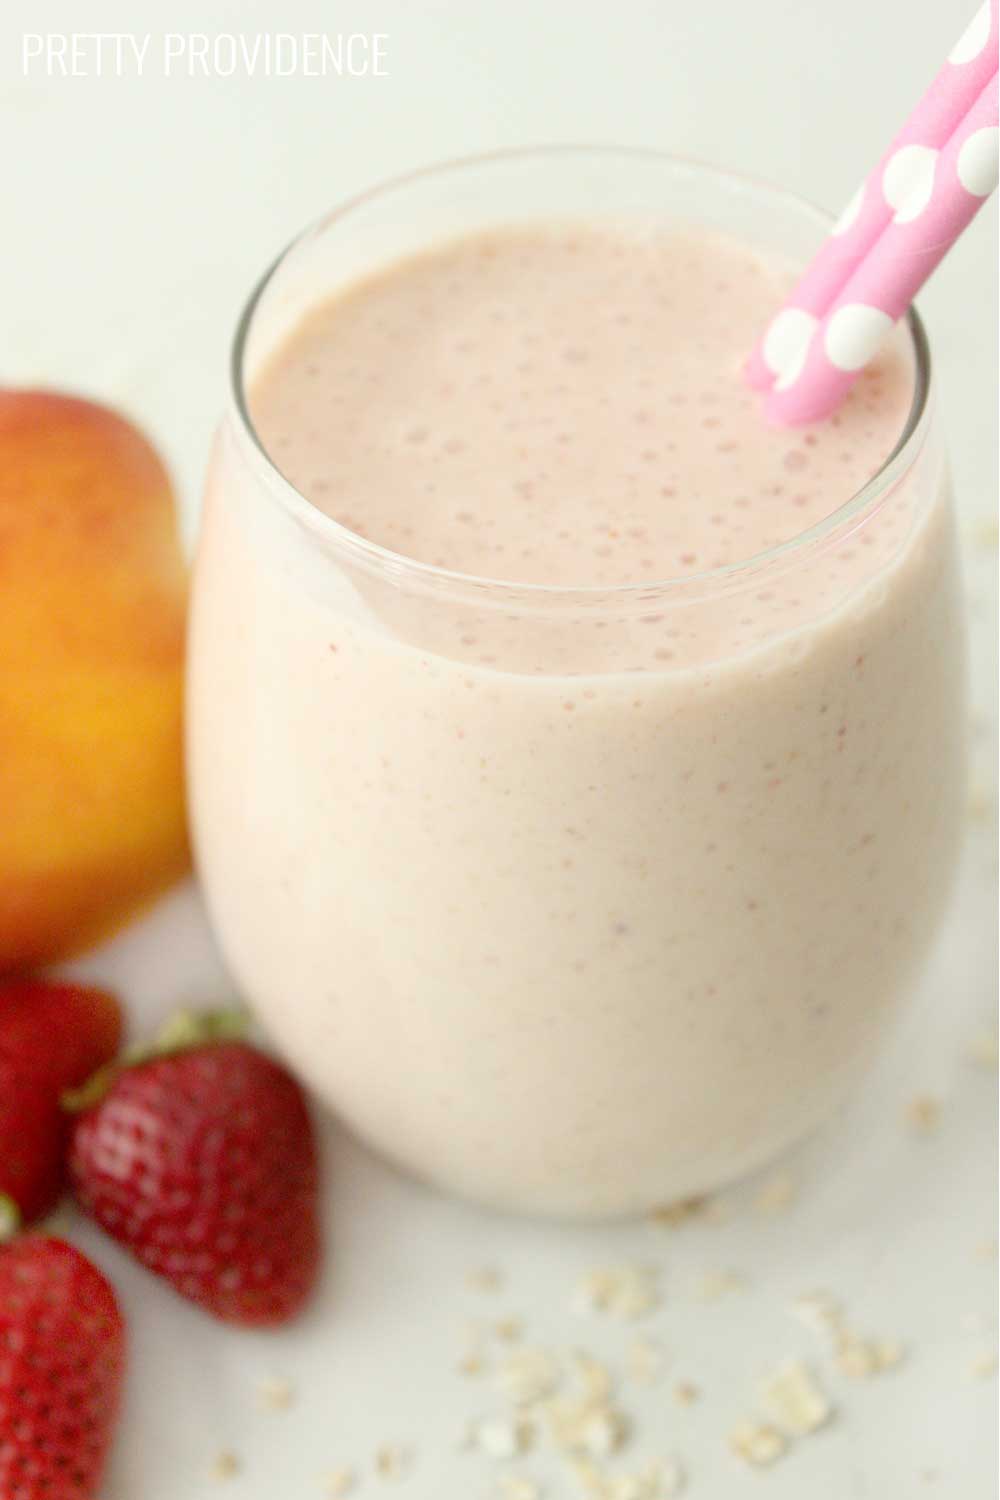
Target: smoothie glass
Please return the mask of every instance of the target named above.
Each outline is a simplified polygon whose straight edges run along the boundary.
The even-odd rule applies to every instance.
[[[928,948],[947,894],[961,822],[964,730],[964,636],[951,506],[924,331],[913,314],[900,334],[915,376],[910,418],[880,470],[859,493],[830,493],[827,519],[792,540],[733,565],[655,582],[594,589],[485,581],[412,560],[366,540],[316,509],[285,480],[255,434],[245,394],[257,370],[306,310],[373,269],[460,233],[558,219],[705,225],[805,261],[827,228],[825,217],[783,191],[653,152],[558,147],[456,163],[398,180],[337,210],[297,241],[254,291],[235,339],[231,398],[212,456],[196,570],[190,640],[189,767],[196,856],[217,935],[238,983],[294,1068],[361,1137],[404,1167],[447,1189],[502,1208],[570,1217],[625,1215],[716,1188],[761,1163],[826,1118],[865,1069]],[[649,651],[651,621],[671,649]]]

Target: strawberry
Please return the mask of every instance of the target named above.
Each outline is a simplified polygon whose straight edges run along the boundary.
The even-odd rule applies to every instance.
[[[58,1092],[29,1074],[24,1075],[9,1067],[0,1058],[0,1240],[6,1230],[41,1218],[55,1206],[62,1188],[67,1125],[59,1105]]]
[[[0,1197],[14,1216],[29,1222],[46,1214],[56,1202],[63,1184],[63,1161],[68,1129],[59,1101],[63,1090],[81,1084],[94,1070],[114,1056],[120,1043],[122,1022],[118,1001],[104,991],[75,985],[19,979],[0,985]]]
[[[220,1319],[244,1325],[273,1325],[287,1321],[300,1309],[315,1281],[320,1251],[317,1154],[311,1122],[302,1092],[287,1071],[252,1045],[228,1039],[148,1058],[116,1073],[103,1097],[80,1114],[73,1125],[69,1165],[74,1192],[82,1208],[151,1270]]]
[[[121,1040],[122,1020],[119,1002],[106,991],[92,987],[32,979],[14,979],[0,984],[0,1054],[13,1053],[35,1072],[51,1077],[61,1090],[77,1086],[117,1052]]]
[[[125,1364],[125,1326],[113,1289],[100,1271],[77,1249],[63,1240],[30,1233],[0,1248],[0,1493],[4,1500],[94,1500],[119,1410]]]

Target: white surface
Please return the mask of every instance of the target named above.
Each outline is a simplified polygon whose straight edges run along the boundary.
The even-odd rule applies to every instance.
[[[662,1260],[667,1300],[650,1327],[669,1352],[668,1382],[627,1402],[640,1418],[634,1452],[679,1451],[691,1474],[690,1495],[725,1500],[763,1488],[776,1500],[896,1500],[916,1493],[982,1500],[995,1492],[994,1384],[973,1378],[971,1363],[991,1348],[995,1267],[974,1252],[995,1234],[995,1079],[966,1062],[965,1048],[991,1019],[995,993],[995,857],[990,827],[972,828],[958,897],[927,976],[891,1047],[848,1115],[792,1164],[801,1195],[787,1215],[764,1221],[744,1204],[724,1226],[558,1230],[484,1216],[400,1180],[330,1128],[329,1269],[321,1299],[301,1327],[273,1338],[220,1330],[153,1283],[86,1227],[78,1235],[116,1278],[133,1324],[134,1355],[127,1416],[104,1500],[289,1500],[322,1495],[321,1474],[342,1461],[369,1469],[378,1442],[413,1442],[418,1458],[400,1500],[487,1500],[494,1485],[489,1462],[454,1452],[465,1418],[490,1409],[489,1391],[452,1373],[462,1322],[483,1301],[462,1287],[466,1269],[487,1261],[507,1272],[496,1309],[518,1313],[542,1342],[621,1355],[632,1334],[568,1311],[575,1274],[601,1261]],[[449,155],[543,140],[603,140],[664,146],[761,174],[837,208],[961,30],[966,8],[855,0],[718,0],[718,4],[499,0],[347,0],[342,4],[192,3],[91,5],[9,3],[0,58],[6,224],[0,333],[4,380],[59,384],[123,404],[151,430],[172,462],[189,522],[224,382],[228,340],[245,291],[277,249],[322,208],[388,174]],[[46,29],[387,32],[388,79],[22,79],[19,32]],[[861,1328],[907,1342],[911,1356],[898,1371],[861,1386],[828,1375],[839,1419],[762,1478],[743,1471],[725,1449],[725,1432],[751,1405],[756,1378],[786,1353],[819,1347],[784,1311],[790,1297],[817,1284],[836,1290]],[[931,331],[964,526],[969,536],[995,503],[995,215],[987,209],[920,300]],[[139,1028],[178,1002],[208,996],[225,985],[195,898],[183,891],[103,953],[76,967],[120,984]],[[967,561],[972,629],[976,783],[993,786],[995,553],[970,542]],[[699,1274],[723,1265],[746,1272],[748,1292],[705,1307],[692,1294]],[[927,1090],[944,1102],[940,1132],[916,1142],[900,1124],[906,1100]],[[299,1398],[288,1413],[260,1415],[254,1385],[269,1374],[294,1380]],[[243,1473],[224,1484],[208,1476],[212,1455],[225,1446],[241,1454]],[[697,1407],[678,1411],[668,1398],[671,1378],[692,1378],[706,1393]],[[573,1494],[565,1479],[552,1480],[553,1500]]]

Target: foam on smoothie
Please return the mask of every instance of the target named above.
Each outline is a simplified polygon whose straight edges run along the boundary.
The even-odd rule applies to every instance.
[[[262,441],[282,471],[312,502],[360,535],[414,559],[495,580],[584,586],[641,583],[694,574],[745,559],[805,531],[850,498],[882,465],[902,432],[913,396],[912,360],[902,336],[865,372],[834,419],[813,429],[769,429],[740,372],[748,349],[793,280],[795,267],[722,235],[574,225],[507,230],[449,243],[383,271],[313,310],[265,367],[251,391],[251,411]]]

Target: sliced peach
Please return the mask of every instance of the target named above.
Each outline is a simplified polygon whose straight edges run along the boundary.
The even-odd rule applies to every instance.
[[[0,390],[0,972],[59,958],[109,932],[184,871],[188,862],[182,773],[181,718],[186,574],[169,477],[149,442],[123,416],[90,402],[46,391]]]

